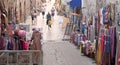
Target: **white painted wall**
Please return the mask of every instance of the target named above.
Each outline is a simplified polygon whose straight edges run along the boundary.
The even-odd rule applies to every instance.
[[[96,0],[82,0],[82,4],[83,2],[82,7],[83,7],[82,11],[84,16],[88,15],[87,16],[89,15],[87,14],[91,15],[95,15],[94,14],[96,11]]]

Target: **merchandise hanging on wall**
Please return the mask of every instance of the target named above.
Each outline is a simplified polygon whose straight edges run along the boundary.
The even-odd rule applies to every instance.
[[[120,25],[120,13],[118,13],[118,18],[117,23],[119,27]]]
[[[118,32],[118,36],[117,39],[118,37],[117,41],[118,45],[117,43],[117,48],[116,51],[117,49],[116,58],[116,65],[120,65],[120,32]]]
[[[112,22],[115,22],[115,4],[112,4],[111,2],[110,7],[110,18]]]

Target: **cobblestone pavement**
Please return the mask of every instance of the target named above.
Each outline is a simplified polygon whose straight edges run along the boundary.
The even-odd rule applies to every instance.
[[[44,56],[43,62],[44,60],[43,65],[96,65],[92,59],[85,56],[82,56],[82,55],[79,50],[80,49],[78,49],[72,44],[66,41],[50,41],[52,42],[48,41],[46,42],[44,42],[43,47],[44,54],[43,58]]]

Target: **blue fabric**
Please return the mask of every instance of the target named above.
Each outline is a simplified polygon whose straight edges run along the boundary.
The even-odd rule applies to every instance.
[[[102,11],[103,17],[103,24],[105,24],[105,16],[106,8],[104,6]]]
[[[12,22],[12,30],[15,30],[16,26],[16,23],[14,22]]]
[[[9,50],[13,50],[13,45],[11,41],[8,41],[7,49]]]
[[[77,16],[72,16],[72,21],[74,24],[77,19]]]
[[[82,24],[82,34],[84,34],[85,28],[85,24]]]
[[[72,0],[70,3],[70,7],[74,8],[75,7],[81,7],[82,5],[82,0]]]
[[[104,8],[103,7],[102,14],[102,19],[103,17],[102,22],[104,25],[104,21],[105,17],[104,15],[105,13]]]
[[[110,36],[105,36],[105,52],[106,54],[110,54],[111,48],[111,44],[110,41],[111,43],[110,39],[111,41]]]

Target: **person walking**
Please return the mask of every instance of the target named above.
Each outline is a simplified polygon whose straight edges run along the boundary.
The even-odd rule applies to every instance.
[[[49,12],[48,11],[47,18],[46,24],[48,25],[48,29],[51,28],[51,23],[50,25],[51,20],[51,16]]]
[[[42,9],[42,13],[43,19],[45,14],[45,9],[43,5]]]
[[[31,13],[32,25],[34,25],[34,17],[33,10]]]
[[[38,31],[40,31],[39,27],[38,29],[37,27],[33,32],[31,40],[31,43],[33,40],[33,43],[31,47],[31,50],[40,50],[41,53],[42,51],[42,44],[41,46],[42,33]],[[34,64],[32,65],[38,65],[38,63],[40,59],[39,60],[40,55],[39,52],[34,52],[33,55],[33,62]]]
[[[31,12],[32,24],[33,25],[37,24],[36,20],[37,22],[37,14],[36,10],[34,10]]]
[[[37,11],[35,9],[34,14],[34,22],[36,26],[37,24]]]
[[[55,11],[54,7],[52,7],[51,12],[52,17],[55,15]]]

